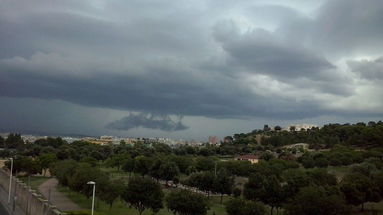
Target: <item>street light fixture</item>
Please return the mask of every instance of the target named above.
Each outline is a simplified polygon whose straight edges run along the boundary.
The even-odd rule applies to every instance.
[[[11,164],[10,174],[9,183],[9,187],[8,200],[8,204],[10,204],[11,194],[12,181],[13,171],[13,158],[10,158]]]
[[[88,185],[93,185],[93,191],[92,206],[91,215],[95,214],[94,213],[94,206],[95,194],[95,190],[96,182],[92,181],[87,182]]]

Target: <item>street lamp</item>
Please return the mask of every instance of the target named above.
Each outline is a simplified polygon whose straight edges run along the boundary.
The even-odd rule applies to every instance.
[[[94,211],[94,206],[95,194],[95,190],[96,182],[92,181],[87,182],[88,185],[93,185],[93,193],[92,204],[92,208],[91,215],[93,215]]]
[[[11,164],[10,174],[9,183],[9,187],[8,200],[8,204],[10,204],[11,192],[12,181],[13,165],[13,158],[10,158]]]

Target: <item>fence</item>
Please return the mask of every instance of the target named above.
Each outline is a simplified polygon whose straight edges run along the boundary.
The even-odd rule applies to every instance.
[[[25,215],[66,215],[66,213],[61,212],[53,205],[48,202],[43,196],[39,194],[34,190],[30,189],[26,184],[13,177],[12,180],[11,196],[11,200],[12,210],[16,209],[15,208],[15,203]],[[0,168],[0,185],[8,194],[9,190],[9,173]]]

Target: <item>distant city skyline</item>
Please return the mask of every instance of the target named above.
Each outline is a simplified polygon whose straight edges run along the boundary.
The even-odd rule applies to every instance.
[[[383,30],[380,26],[383,19],[383,0],[360,1],[356,0],[246,0],[242,1],[214,0],[177,1],[105,0],[41,0],[2,0],[0,11],[0,130],[15,131],[30,131],[63,134],[106,135],[140,137],[163,137],[205,140],[210,136],[222,137],[255,129],[262,129],[264,124],[284,126],[303,123],[321,125],[329,123],[351,123],[383,120]]]

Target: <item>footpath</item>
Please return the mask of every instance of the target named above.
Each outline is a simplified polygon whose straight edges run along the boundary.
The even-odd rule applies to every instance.
[[[39,186],[38,189],[41,194],[60,210],[63,211],[79,211],[84,210],[84,209],[80,207],[62,193],[58,191],[57,186],[58,186],[58,182],[56,178],[51,178],[46,181]]]

